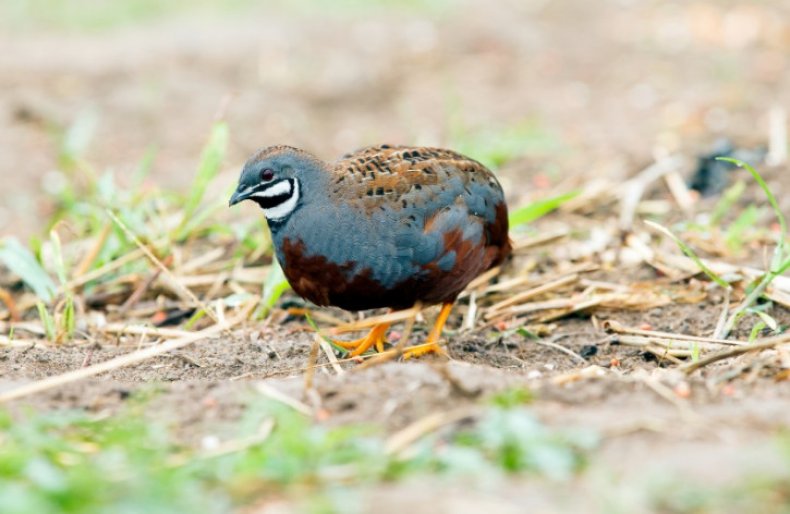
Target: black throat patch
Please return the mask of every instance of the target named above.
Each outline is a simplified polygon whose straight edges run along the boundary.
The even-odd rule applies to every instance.
[[[257,196],[254,195],[249,198],[257,203],[262,209],[271,209],[289,200],[294,193],[294,186],[293,179],[286,179],[289,185],[289,190],[281,194],[274,196]],[[262,192],[276,185],[276,183],[255,193]]]

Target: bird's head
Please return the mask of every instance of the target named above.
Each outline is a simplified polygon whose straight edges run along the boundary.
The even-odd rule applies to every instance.
[[[287,219],[298,207],[304,192],[304,184],[313,180],[320,173],[322,165],[315,157],[299,149],[285,146],[274,146],[261,150],[248,160],[242,171],[237,188],[229,202],[230,207],[245,200],[254,200],[263,210],[265,216],[270,223],[280,223]]]

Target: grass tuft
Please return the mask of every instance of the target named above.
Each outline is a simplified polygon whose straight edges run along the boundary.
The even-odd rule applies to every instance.
[[[36,303],[37,312],[47,339],[53,343],[56,339],[56,325],[53,316],[48,312],[46,305],[40,301]]]
[[[54,297],[57,288],[51,277],[44,269],[34,255],[14,237],[7,237],[0,241],[0,260],[9,270],[20,278],[34,293],[42,302],[49,303]]]
[[[176,232],[176,240],[182,240],[192,232],[188,228],[195,223],[193,218],[210,184],[218,174],[221,164],[224,159],[227,148],[229,136],[229,129],[227,123],[223,121],[219,121],[213,126],[209,139],[202,152],[199,167],[183,207],[181,223]]]
[[[407,456],[387,455],[384,442],[376,429],[360,426],[326,428],[281,404],[250,402],[234,436],[211,449],[197,449],[181,445],[160,422],[145,417],[144,402],[133,399],[121,413],[110,417],[98,417],[83,413],[50,413],[14,419],[0,410],[0,497],[4,514],[39,512],[85,513],[116,512],[226,512],[269,496],[280,497],[284,491],[300,497],[307,491],[320,494],[338,487],[357,487],[374,481],[399,480],[428,473],[482,477],[492,473],[527,473],[565,481],[582,469],[586,454],[597,442],[593,435],[548,429],[524,408],[491,408],[472,426],[441,437],[430,436],[416,443],[415,450]]]
[[[790,268],[790,255],[786,253],[787,223],[775,197],[765,181],[757,170],[746,162],[726,157],[719,157],[718,159],[747,169],[767,197],[777,219],[780,229],[776,237],[776,241],[769,269],[751,287],[743,301],[730,314],[717,337],[725,338],[746,314],[756,314],[762,327],[758,331],[752,330],[751,336],[755,337],[764,326],[772,327],[772,331],[776,329],[763,311],[756,309],[757,303],[764,295],[771,282]],[[645,220],[646,224],[672,239],[678,246],[712,281],[725,288],[730,288],[729,284],[706,265],[699,257],[692,248],[668,229],[654,222]],[[756,218],[756,212],[751,213],[747,208],[730,228],[730,236],[735,237],[750,228]],[[740,188],[732,189],[715,211],[723,212],[721,205],[731,205],[741,194]],[[717,217],[723,217],[723,213]]]
[[[533,202],[512,212],[509,217],[509,224],[513,228],[530,223],[546,215],[560,207],[564,203],[578,196],[579,191],[573,191],[546,199]]]
[[[279,300],[283,293],[290,289],[290,285],[286,279],[282,269],[276,259],[273,259],[268,273],[263,284],[262,299],[258,311],[255,316],[257,320],[266,317]]]
[[[726,289],[730,287],[729,283],[722,278],[706,265],[691,247],[667,228],[655,222],[648,220],[644,220],[645,224],[667,236],[675,242],[685,255],[692,259],[694,262],[700,269],[706,275],[714,282]]]

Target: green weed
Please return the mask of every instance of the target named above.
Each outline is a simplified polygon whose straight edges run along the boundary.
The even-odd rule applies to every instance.
[[[53,342],[56,340],[57,334],[56,325],[53,317],[48,311],[46,306],[43,302],[39,301],[36,305],[39,317],[47,339]]]
[[[66,293],[63,310],[60,321],[60,331],[64,336],[66,340],[70,340],[73,338],[76,328],[76,317],[74,301],[74,297],[72,293]]]
[[[59,150],[59,162],[62,168],[67,170],[71,170],[76,167],[82,162],[84,154],[88,149],[96,133],[99,121],[98,114],[93,110],[84,110],[75,118],[74,122],[63,131],[60,141]]]
[[[746,183],[740,180],[725,190],[711,212],[708,221],[702,224],[691,222],[686,225],[688,229],[704,233],[711,233],[720,234],[729,252],[736,254],[741,254],[746,243],[756,240],[762,237],[765,231],[758,227],[757,223],[764,210],[752,204],[748,206],[740,212],[734,220],[727,220],[728,216],[734,211],[737,203],[741,198],[746,189]]]
[[[689,246],[681,239],[665,227],[655,222],[649,220],[645,220],[646,224],[665,235],[674,241],[687,257],[691,258],[704,274],[717,284],[726,289],[730,287],[729,283],[727,282],[706,265],[693,249]]]
[[[691,362],[698,362],[700,358],[701,348],[700,350],[700,345],[696,342],[692,342],[691,351],[691,357],[690,355]]]
[[[205,219],[206,215],[194,217],[209,185],[218,173],[226,152],[229,136],[229,131],[227,123],[219,120],[214,126],[208,141],[202,153],[197,173],[193,180],[191,189],[186,198],[181,222],[175,234],[175,239],[181,241],[194,232],[194,228],[200,225]],[[223,200],[222,205],[226,204]]]
[[[777,219],[780,229],[776,236],[776,242],[769,268],[765,274],[759,278],[755,286],[734,312],[725,327],[725,333],[729,333],[743,315],[751,309],[763,295],[768,287],[775,278],[783,274],[790,266],[790,256],[786,250],[788,231],[787,223],[775,197],[761,175],[748,163],[733,158],[719,158],[719,160],[730,162],[740,167],[746,168],[763,191]]]
[[[750,234],[754,236],[756,223],[761,212],[753,205],[748,205],[737,217],[733,222],[729,224],[724,233],[724,241],[730,251],[735,252],[741,251],[744,242]]]
[[[503,408],[512,408],[532,403],[535,399],[535,395],[531,390],[521,387],[516,388],[509,388],[494,395],[490,399],[492,405]]]
[[[15,238],[7,237],[0,241],[0,262],[23,281],[35,294],[42,301],[48,303],[53,299],[57,288],[53,280],[40,264],[36,257]]]
[[[560,207],[564,203],[578,196],[579,191],[574,191],[546,199],[533,202],[510,213],[509,220],[510,227],[516,227],[530,223],[546,215]]]
[[[328,344],[337,352],[338,352],[342,355],[347,355],[349,352],[349,350],[339,345],[329,337],[323,335],[320,329],[317,325],[312,318],[309,313],[305,313],[305,318],[306,320],[313,330],[315,334],[317,334]]]
[[[560,480],[568,479],[583,467],[585,454],[595,443],[594,436],[547,429],[523,408],[491,408],[473,426],[445,436],[426,437],[408,456],[388,455],[382,436],[373,428],[360,427],[326,428],[279,404],[251,402],[227,450],[195,450],[177,443],[162,424],[143,415],[144,402],[132,401],[122,413],[111,417],[97,417],[82,413],[50,413],[13,420],[0,410],[0,503],[7,514],[38,512],[66,513],[133,512],[224,512],[269,495],[310,491],[320,494],[339,486],[358,486],[428,473],[479,476],[490,473],[528,473]],[[261,432],[262,427],[269,427],[272,432]]]
[[[288,290],[290,286],[279,264],[276,259],[272,259],[272,262],[266,278],[263,283],[262,298],[258,311],[256,313],[256,318],[261,319],[268,315],[271,310],[275,306],[282,294]]]
[[[728,213],[730,213],[744,193],[746,189],[746,184],[743,180],[739,180],[733,185],[726,189],[712,211],[709,223],[710,226],[716,226],[720,225]]]
[[[747,169],[762,190],[774,212],[780,229],[776,236],[776,241],[769,269],[747,288],[747,295],[740,305],[731,313],[724,324],[721,334],[717,334],[718,337],[726,337],[738,323],[743,316],[750,313],[758,316],[763,327],[771,325],[770,317],[761,310],[755,308],[772,281],[790,268],[790,255],[786,250],[786,240],[788,236],[787,223],[772,192],[760,174],[749,164],[736,159],[721,157],[719,159]],[[713,281],[725,289],[730,285],[703,262],[691,247],[666,228],[654,222],[645,220],[645,223],[672,239],[689,258]],[[756,214],[746,209],[730,228],[736,236],[750,229],[756,219]],[[730,189],[715,211],[714,219],[722,219],[725,207],[732,205],[742,193],[741,187]],[[753,329],[752,336],[760,332]]]

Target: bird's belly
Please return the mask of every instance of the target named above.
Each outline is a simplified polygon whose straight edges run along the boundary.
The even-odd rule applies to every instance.
[[[392,284],[383,283],[375,278],[371,268],[360,268],[356,262],[350,261],[339,264],[320,254],[307,254],[303,242],[284,239],[278,257],[287,279],[296,293],[319,306],[335,306],[348,310],[363,310],[387,307],[398,309],[412,306],[425,288],[416,275]],[[412,286],[407,288],[407,281]]]
[[[319,306],[330,305],[353,311],[381,308],[403,309],[411,307],[418,301],[428,305],[454,300],[470,281],[489,267],[493,258],[492,249],[481,245],[466,245],[450,267],[442,266],[440,261],[432,262],[422,266],[415,266],[407,272],[402,272],[385,282],[379,279],[370,267],[361,267],[355,262],[350,261],[339,264],[319,254],[310,255],[305,252],[305,245],[300,241],[293,242],[289,239],[284,239],[279,257],[286,277],[296,293]],[[387,266],[387,262],[380,262],[379,266]]]

